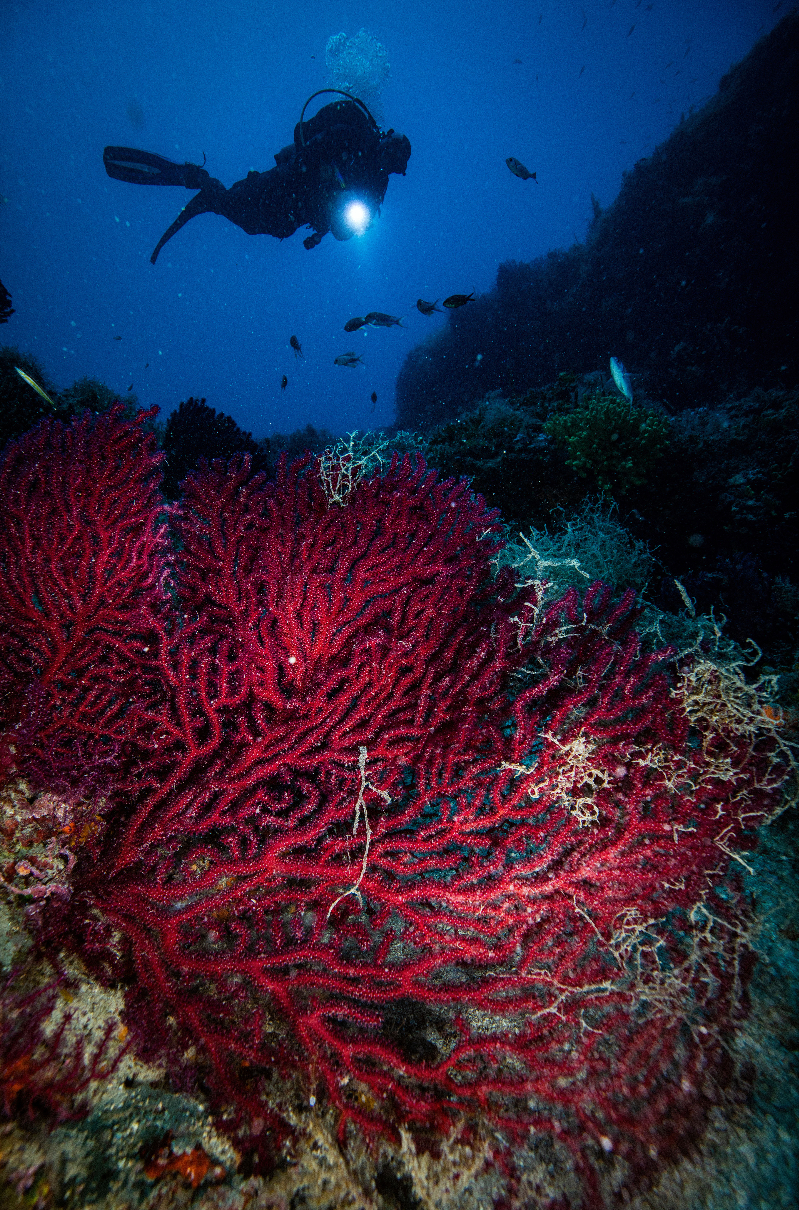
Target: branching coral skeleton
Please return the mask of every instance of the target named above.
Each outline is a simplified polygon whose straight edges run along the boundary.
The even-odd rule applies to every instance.
[[[370,440],[369,435],[358,437],[356,429],[333,447],[324,450],[319,461],[319,476],[329,505],[345,506],[352,492],[361,480],[381,469],[384,463],[384,454],[389,445],[387,440]]]
[[[366,837],[365,846],[360,873],[356,882],[345,892],[336,898],[329,908],[327,914],[328,919],[338,903],[348,896],[353,894],[358,900],[359,904],[363,908],[363,899],[359,889],[365,875],[372,833],[368,816],[365,799],[365,790],[370,789],[382,797],[385,804],[391,803],[391,797],[387,792],[379,789],[366,779],[366,766],[368,754],[366,746],[360,746],[358,764],[360,780],[359,790],[354,812],[352,835],[356,835],[362,813]]]

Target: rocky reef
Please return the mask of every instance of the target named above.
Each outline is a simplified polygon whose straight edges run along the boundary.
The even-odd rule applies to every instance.
[[[700,111],[683,118],[669,139],[627,173],[618,197],[604,212],[594,198],[594,217],[584,242],[525,263],[500,264],[494,289],[450,317],[447,327],[409,353],[397,382],[397,424],[402,428],[426,428],[460,414],[492,389],[511,396],[547,384],[563,372],[586,373],[606,366],[610,352],[624,360],[637,385],[672,410],[710,405],[730,392],[793,386],[797,381],[797,302],[795,286],[797,165],[796,144],[787,135],[798,123],[799,14],[790,14],[722,79],[718,93]]]

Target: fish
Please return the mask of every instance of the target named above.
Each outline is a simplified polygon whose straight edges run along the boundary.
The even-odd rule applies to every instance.
[[[514,157],[508,157],[505,162],[512,173],[523,180],[533,179],[537,182],[536,172],[531,173],[519,160]]]
[[[288,379],[286,375],[283,375],[281,381],[281,390],[285,390],[288,384]]]
[[[38,395],[55,409],[56,405],[52,399],[34,379],[19,367],[15,366],[16,372]]]
[[[133,389],[133,383],[131,383],[127,389],[128,392],[131,392]]]
[[[388,327],[397,325],[401,327],[401,317],[395,317],[385,313],[373,312],[366,315],[363,322],[372,326]]]
[[[351,351],[340,355],[334,359],[334,364],[344,366],[353,367],[360,363],[363,364],[362,358]]]
[[[114,334],[113,339],[117,341],[121,341],[123,336],[119,335],[115,335]]]
[[[302,349],[299,341],[296,335],[291,335],[289,343],[295,353],[295,357],[299,358],[303,357]]]
[[[615,384],[622,395],[632,404],[633,399],[633,393],[629,376],[622,363],[616,358],[612,356],[610,359],[610,369]]]
[[[416,307],[424,315],[428,316],[436,312],[441,313],[441,308],[437,307],[438,299],[431,303],[421,299],[417,300]]]
[[[373,404],[376,404],[378,396],[377,395],[376,391],[373,391],[371,395],[371,400]]]
[[[343,329],[347,332],[351,332],[356,330],[368,323],[366,319],[359,317],[354,317],[346,322]]]
[[[460,294],[454,294],[443,300],[443,306],[452,309],[457,308],[464,305],[468,302],[474,300],[474,291],[468,295]]]

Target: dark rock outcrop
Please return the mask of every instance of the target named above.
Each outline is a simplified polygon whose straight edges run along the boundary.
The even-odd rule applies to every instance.
[[[799,127],[799,14],[792,13],[753,48],[749,55],[723,78],[717,95],[697,113],[682,121],[666,142],[627,174],[616,201],[603,213],[598,205],[585,242],[527,263],[501,264],[493,291],[453,314],[446,328],[409,353],[397,382],[397,426],[423,429],[456,415],[491,390],[514,395],[553,381],[561,371],[584,373],[607,367],[610,352],[623,360],[650,397],[662,399],[672,410],[711,404],[728,393],[795,385],[799,380],[796,269],[798,249],[796,211],[799,180],[796,131]]]

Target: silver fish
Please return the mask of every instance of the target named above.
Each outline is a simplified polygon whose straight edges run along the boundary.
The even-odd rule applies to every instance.
[[[47,393],[34,379],[18,366],[13,367],[20,377],[44,400],[54,408],[57,406]]]
[[[632,403],[633,399],[633,393],[629,376],[620,360],[612,356],[610,357],[610,368],[613,379],[616,386],[625,399]]]

